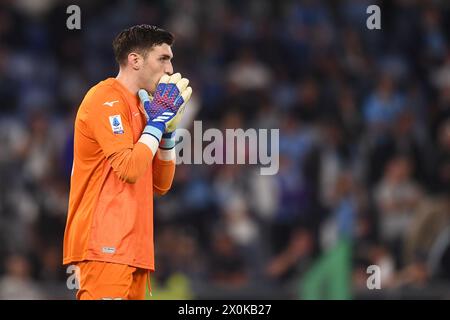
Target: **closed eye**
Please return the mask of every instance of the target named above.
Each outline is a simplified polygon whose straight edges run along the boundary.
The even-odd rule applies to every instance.
[[[169,61],[173,58],[171,56],[167,55],[162,55],[159,60],[162,61]]]

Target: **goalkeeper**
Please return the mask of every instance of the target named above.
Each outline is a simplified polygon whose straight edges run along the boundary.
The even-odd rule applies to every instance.
[[[71,179],[68,215],[64,238],[63,263],[77,265],[79,288],[76,299],[145,299],[146,283],[150,287],[150,273],[154,271],[153,216],[153,194],[163,195],[170,189],[175,171],[174,131],[192,91],[187,82],[179,73],[173,74],[171,46],[173,42],[172,33],[149,25],[138,25],[122,31],[113,41],[114,54],[119,66],[119,72],[116,78],[109,78],[92,87],[83,99],[76,116],[74,135],[74,160]]]

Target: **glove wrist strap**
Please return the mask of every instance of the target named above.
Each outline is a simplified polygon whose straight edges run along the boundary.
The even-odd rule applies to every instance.
[[[157,125],[149,124],[144,128],[143,134],[148,134],[154,136],[160,143],[163,134],[164,128],[161,131],[161,129],[158,125],[162,123],[157,123]],[[162,124],[163,126],[165,125],[163,124]]]
[[[163,134],[162,137],[159,147],[164,150],[169,150],[174,148],[175,146],[175,132],[167,132]]]

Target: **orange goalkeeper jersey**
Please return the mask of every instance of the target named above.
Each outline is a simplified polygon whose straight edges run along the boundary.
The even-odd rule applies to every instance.
[[[152,151],[146,144],[138,142],[146,123],[145,115],[137,96],[131,93],[114,78],[109,78],[90,89],[81,104],[76,116],[74,134],[74,160],[71,181],[68,214],[64,238],[63,264],[87,260],[93,260],[125,264],[136,267],[154,270],[153,221],[153,193],[163,194],[170,189],[175,170],[175,162],[162,160],[157,155],[153,157]]]

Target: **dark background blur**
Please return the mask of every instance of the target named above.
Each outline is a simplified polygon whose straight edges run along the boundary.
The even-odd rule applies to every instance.
[[[73,120],[77,109],[88,88],[108,77],[115,77],[118,70],[113,58],[111,40],[124,27],[142,23],[159,25],[176,34],[174,69],[190,79],[195,93],[190,103],[190,120],[203,120],[203,128],[280,128],[280,170],[276,176],[261,176],[256,166],[234,165],[178,165],[172,191],[155,202],[156,271],[152,279],[153,299],[194,298],[357,299],[450,298],[450,9],[448,1],[356,1],[224,1],[92,1],[0,1],[0,299],[74,299],[74,292],[66,288],[66,268],[62,266],[62,241],[65,224],[72,157]],[[381,7],[382,30],[366,29],[366,7],[374,3]],[[72,3],[81,7],[81,30],[66,29],[66,7]],[[381,267],[381,290],[368,290],[366,268],[373,263]]]

